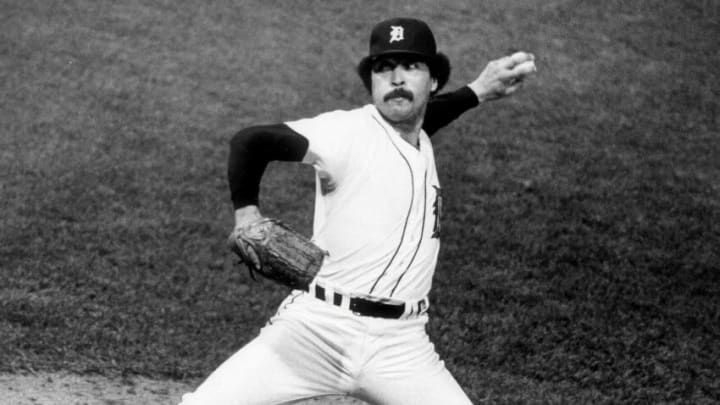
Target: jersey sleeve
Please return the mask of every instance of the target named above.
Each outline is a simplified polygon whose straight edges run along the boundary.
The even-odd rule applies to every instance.
[[[330,173],[335,177],[339,176],[341,171],[351,152],[351,135],[353,128],[353,120],[351,112],[337,110],[321,114],[315,117],[285,122],[287,126],[308,139],[308,150],[302,162],[313,165],[318,171]]]

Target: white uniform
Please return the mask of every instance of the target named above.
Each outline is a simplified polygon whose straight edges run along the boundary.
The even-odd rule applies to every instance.
[[[430,138],[422,131],[417,148],[409,144],[383,119],[372,104],[354,110],[329,112],[316,117],[286,123],[310,141],[305,161],[316,169],[317,183],[313,241],[330,253],[309,291],[293,291],[257,337],[224,363],[192,394],[184,395],[182,404],[276,404],[325,395],[348,394],[374,404],[471,404],[439,358],[425,331],[427,302],[439,249],[439,217],[441,209],[441,195]],[[405,312],[396,319],[356,315],[349,303],[352,297],[363,297],[382,302],[405,302]]]
[[[436,171],[432,147],[429,137],[421,131],[419,149],[405,141],[380,116],[373,105],[351,111],[335,111],[313,118],[288,123],[289,127],[309,139],[309,152],[304,161],[315,167],[318,178],[314,222],[314,242],[330,253],[318,277],[319,282],[336,286],[348,291],[411,301],[426,297],[430,290],[439,248],[440,187]]]

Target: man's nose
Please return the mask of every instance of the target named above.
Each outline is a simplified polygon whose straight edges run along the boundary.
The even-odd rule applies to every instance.
[[[396,86],[400,86],[405,84],[404,76],[404,72],[402,66],[398,65],[391,71],[391,83]]]

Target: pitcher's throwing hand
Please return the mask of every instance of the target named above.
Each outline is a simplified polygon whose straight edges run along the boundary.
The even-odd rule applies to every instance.
[[[522,85],[526,77],[536,72],[535,58],[532,53],[522,52],[516,52],[511,55],[507,56],[491,61],[477,78],[468,85],[476,94],[480,102],[494,100],[510,95],[519,89]]]

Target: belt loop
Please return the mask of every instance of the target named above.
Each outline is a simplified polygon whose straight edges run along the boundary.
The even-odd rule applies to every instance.
[[[346,295],[345,294],[341,295],[341,301],[339,305],[342,308],[346,310],[350,310],[350,305],[351,299],[352,299],[350,295]]]
[[[311,295],[314,296],[316,295],[317,280],[315,278],[308,286],[306,291]]]
[[[407,319],[411,318],[418,317],[426,313],[429,306],[429,300],[426,296],[422,299],[417,301],[407,302],[405,306],[405,310],[402,316],[403,319]]]
[[[324,285],[325,293],[324,300],[329,303],[332,304],[334,303],[334,297],[335,293],[334,289],[330,286]]]
[[[416,310],[416,306],[414,302],[409,302],[409,301],[405,303],[404,307],[404,311],[400,318],[402,319],[406,319],[411,317],[415,314]]]
[[[429,307],[429,301],[428,297],[424,297],[423,299],[418,302],[418,316],[423,314],[426,313]]]

